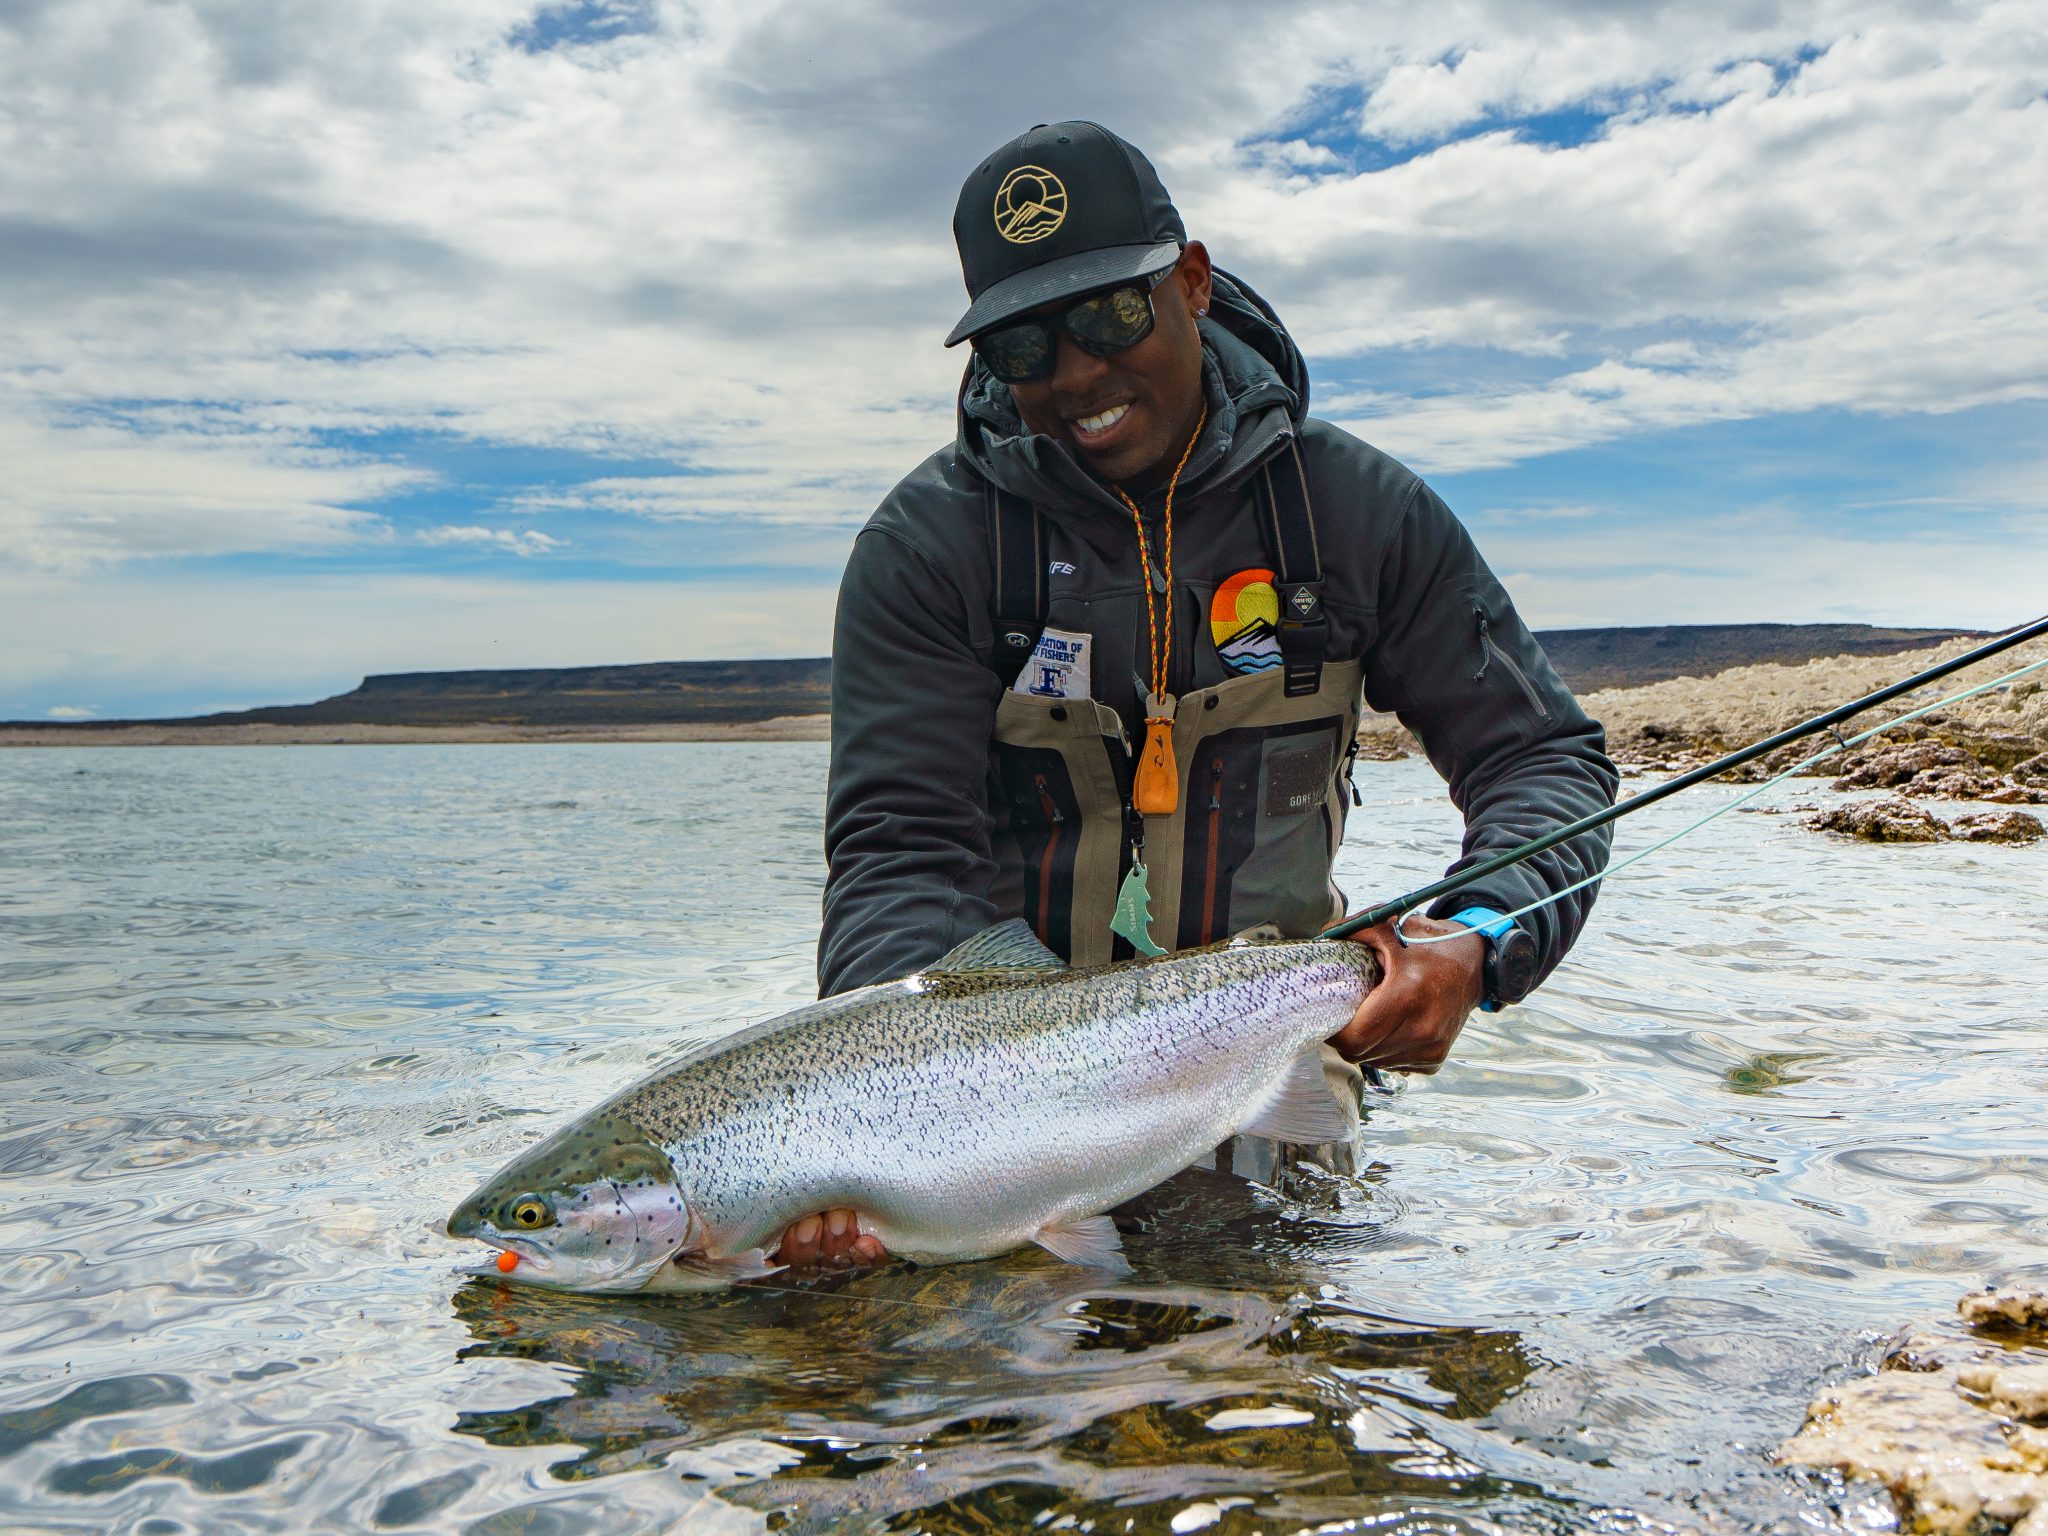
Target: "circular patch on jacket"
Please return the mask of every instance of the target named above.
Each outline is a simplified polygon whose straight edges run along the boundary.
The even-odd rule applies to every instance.
[[[1220,658],[1229,669],[1238,673],[1266,671],[1282,663],[1277,637],[1280,608],[1272,570],[1255,568],[1232,575],[1217,588],[1210,609],[1211,634]]]

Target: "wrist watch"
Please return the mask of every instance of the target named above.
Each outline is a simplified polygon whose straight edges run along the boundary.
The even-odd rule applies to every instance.
[[[1534,987],[1539,959],[1534,937],[1525,929],[1494,909],[1474,906],[1454,914],[1450,919],[1482,934],[1487,941],[1483,972],[1484,998],[1481,1011],[1496,1012],[1504,1005],[1520,1002]]]

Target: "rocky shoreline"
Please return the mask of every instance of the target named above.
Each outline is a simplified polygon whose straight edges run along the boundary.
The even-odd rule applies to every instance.
[[[1851,799],[1811,810],[1807,823],[1816,830],[1877,842],[2035,842],[2048,833],[2039,816],[2018,806],[2048,805],[2048,669],[2005,687],[1930,713],[1865,744],[1821,756],[1800,773]],[[1707,677],[1683,677],[1632,688],[1599,690],[1582,696],[1583,705],[1607,728],[1610,754],[1628,777],[1681,773],[1968,650],[1980,641],[1964,639],[1918,651],[1883,656],[1845,655],[1800,663],[1738,667]],[[1844,725],[1845,740],[1900,713],[2048,657],[2048,642],[2038,641],[1953,676]],[[1786,747],[1726,776],[1732,782],[1761,782],[1825,751],[1831,740],[1825,735]],[[1361,755],[1379,761],[1416,751],[1414,740],[1391,716],[1373,716],[1361,727]],[[1928,802],[2002,806],[2005,810],[1936,814]]]
[[[1805,805],[1808,826],[1836,835],[1883,843],[1977,842],[2032,843],[2048,835],[2040,816],[2022,807],[2048,806],[2048,670],[1922,717],[1868,743],[1821,757],[1802,771],[1845,798],[1830,806]],[[1628,777],[1680,773],[1957,654],[1980,642],[1967,636],[1924,649],[1879,655],[1852,653],[1798,663],[1761,664],[1586,693],[1582,702],[1607,727],[1610,753]],[[805,713],[755,721],[385,724],[304,721],[152,722],[80,728],[21,724],[0,727],[0,747],[61,746],[319,745],[420,743],[822,741],[829,738],[829,716]],[[1893,714],[2048,657],[2048,641],[2037,641],[1885,707]],[[1400,759],[1419,750],[1409,733],[1391,716],[1368,716],[1359,731],[1360,756],[1369,761]],[[1727,776],[1748,783],[1776,775],[1827,748],[1824,736],[1791,746]],[[1874,712],[1844,727],[1850,737],[1887,717]]]

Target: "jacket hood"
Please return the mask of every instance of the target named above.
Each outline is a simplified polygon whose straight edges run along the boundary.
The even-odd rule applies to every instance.
[[[1182,476],[1182,489],[1192,492],[1232,480],[1252,469],[1280,439],[1297,430],[1308,409],[1309,382],[1303,357],[1273,309],[1244,281],[1215,269],[1208,317],[1198,322],[1204,353],[1203,377],[1210,418]],[[956,448],[969,467],[1004,490],[1027,499],[1050,516],[1085,514],[1100,506],[1122,513],[1122,506],[1104,484],[1089,473],[1065,443],[1026,430],[1007,386],[993,377],[977,357],[971,357],[960,389]]]

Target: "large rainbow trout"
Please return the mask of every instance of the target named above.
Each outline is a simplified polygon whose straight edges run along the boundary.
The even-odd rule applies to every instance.
[[[803,1215],[849,1206],[893,1254],[924,1263],[983,1258],[1035,1242],[1071,1263],[1126,1269],[1108,1209],[1164,1180],[1234,1133],[1316,1144],[1346,1138],[1355,1123],[1327,1085],[1318,1046],[1349,1020],[1376,978],[1371,952],[1355,942],[1238,940],[1169,957],[1072,971],[1015,919],[976,936],[921,974],[824,1000],[695,1048],[512,1161],[453,1213],[448,1232],[500,1249],[494,1268],[515,1281],[566,1290],[611,1292],[715,1290],[775,1271],[765,1246]]]

